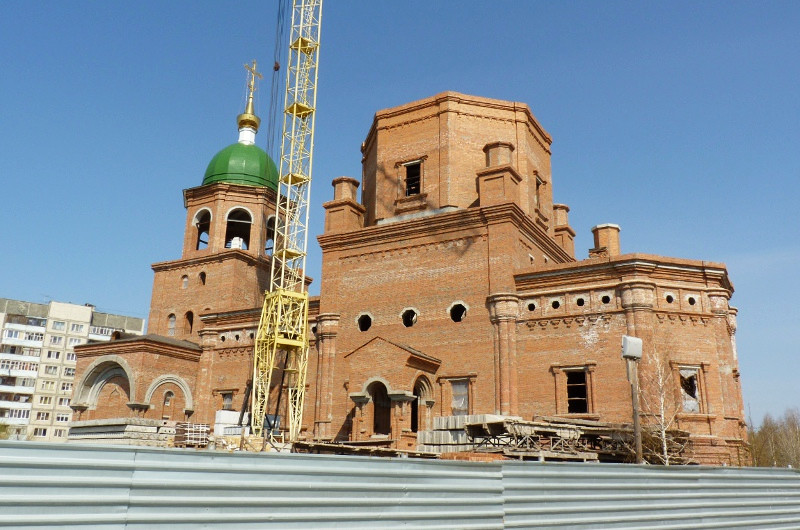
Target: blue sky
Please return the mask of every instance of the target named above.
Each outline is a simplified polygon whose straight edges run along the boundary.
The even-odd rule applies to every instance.
[[[332,197],[331,179],[341,175],[360,177],[360,147],[375,111],[447,90],[525,102],[553,137],[554,200],[570,205],[578,257],[586,257],[595,223],[620,223],[623,252],[641,252],[725,262],[737,290],[731,303],[740,308],[737,338],[746,404],[755,420],[800,404],[800,324],[800,214],[800,5],[796,2],[619,2],[419,1],[389,2],[328,0],[324,7],[312,211],[314,231],[320,232],[323,216],[320,204]],[[147,317],[152,283],[151,263],[179,257],[184,219],[181,189],[199,185],[212,154],[237,139],[235,117],[244,106],[246,60],[272,63],[276,7],[275,2],[6,2],[0,3],[0,147],[3,206],[0,210],[0,296],[43,302],[50,300],[94,303],[101,310]],[[313,243],[309,271],[319,278],[319,250]],[[258,110],[266,119],[268,83],[263,83]]]

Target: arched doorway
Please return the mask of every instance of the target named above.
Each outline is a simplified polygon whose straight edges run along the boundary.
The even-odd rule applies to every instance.
[[[387,435],[391,435],[391,403],[386,386],[378,380],[369,385],[368,390],[372,405],[372,417],[373,421],[372,430],[374,434]]]
[[[411,404],[411,432],[418,432],[421,427],[424,431],[427,428],[426,423],[427,415],[424,406],[425,402],[431,399],[432,393],[430,383],[426,377],[420,376],[414,384],[413,393],[415,397]]]

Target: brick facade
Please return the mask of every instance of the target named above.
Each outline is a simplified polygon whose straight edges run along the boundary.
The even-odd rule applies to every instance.
[[[639,374],[643,384],[654,379],[656,358],[668,383],[658,390],[670,399],[679,427],[692,433],[694,459],[706,463],[740,463],[745,434],[734,334],[736,310],[728,305],[733,289],[723,264],[620,252],[619,227],[601,224],[594,229],[595,243],[587,259],[576,261],[567,205],[553,203],[549,136],[524,104],[447,93],[377,113],[364,143],[361,200],[358,181],[347,177],[335,178],[333,200],[325,204],[325,232],[318,238],[323,254],[320,298],[312,300],[309,321],[312,337],[304,421],[306,437],[321,440],[361,440],[386,438],[399,447],[415,447],[415,431],[426,429],[436,415],[492,413],[518,415],[526,419],[554,415],[622,423],[631,421],[631,396],[620,348],[622,334],[639,336],[645,346]],[[267,188],[216,184],[185,190],[187,218],[182,259],[156,265],[149,333],[171,337],[144,350],[145,339],[130,342],[135,351],[122,351],[123,343],[80,347],[77,380],[83,378],[84,414],[97,418],[118,415],[164,416],[164,394],[173,392],[175,407],[194,405],[184,416],[196,422],[213,423],[215,411],[228,406],[239,411],[252,367],[253,340],[268,272],[267,226],[275,196]],[[224,219],[235,208],[246,208],[252,219],[248,249],[226,248]],[[101,387],[96,359],[125,359],[131,368],[106,378],[116,397]],[[180,373],[192,396],[183,396],[183,386],[166,382],[146,399],[142,393],[160,376]],[[210,214],[208,246],[198,250],[198,217],[206,208]],[[124,408],[118,395],[127,391],[118,378],[123,373],[134,380]],[[91,395],[107,396],[107,406],[90,402]],[[653,411],[644,410],[646,423]]]

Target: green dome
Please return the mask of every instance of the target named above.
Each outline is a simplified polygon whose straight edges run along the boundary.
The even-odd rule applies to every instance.
[[[202,184],[205,185],[219,182],[257,186],[266,186],[277,191],[278,172],[274,162],[263,149],[253,144],[234,143],[218,152],[211,160],[206,171]]]

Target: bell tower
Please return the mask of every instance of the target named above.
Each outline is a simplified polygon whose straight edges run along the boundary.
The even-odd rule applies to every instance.
[[[184,206],[187,210],[181,259],[152,264],[155,273],[148,332],[199,343],[198,331],[202,326],[198,315],[260,307],[263,293],[269,284],[268,278],[271,260],[277,178],[277,168],[266,152],[254,143],[261,120],[255,114],[253,102],[257,79],[261,78],[254,62],[244,66],[248,71],[248,95],[245,109],[237,118],[239,140],[219,151],[209,162],[201,186],[184,189]]]

